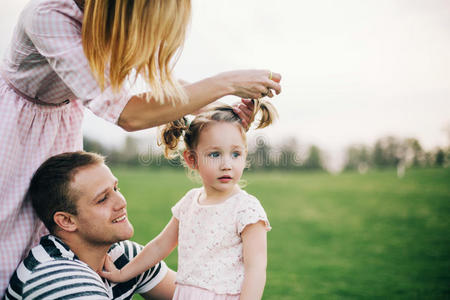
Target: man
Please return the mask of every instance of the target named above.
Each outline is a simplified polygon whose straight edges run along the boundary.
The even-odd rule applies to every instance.
[[[126,299],[131,299],[134,293],[140,293],[145,299],[171,299],[175,288],[175,272],[169,269],[162,261],[134,279],[123,283],[112,283],[100,277],[96,272],[101,271],[108,252],[116,266],[120,269],[141,250],[142,246],[127,240],[133,236],[133,228],[127,217],[126,202],[118,187],[118,181],[104,163],[103,157],[97,154],[80,151],[61,154],[50,158],[39,167],[31,181],[28,195],[37,214],[51,234],[43,237],[39,245],[32,249],[16,270],[11,280],[5,295],[5,299]]]

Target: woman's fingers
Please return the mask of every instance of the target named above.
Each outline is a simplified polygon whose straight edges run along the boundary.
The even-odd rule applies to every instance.
[[[272,72],[268,70],[240,70],[228,72],[222,74],[222,80],[229,83],[229,85],[235,90],[230,94],[243,98],[255,99],[265,96],[273,97],[273,93],[279,94],[281,91],[281,86],[279,83],[281,79],[281,74]]]
[[[248,99],[241,99],[241,102],[239,103],[234,104],[233,107],[234,112],[238,115],[244,128],[248,128],[249,125],[252,117],[253,113],[254,104],[252,100]]]
[[[249,107],[243,104],[239,104],[238,108],[243,112],[248,119],[251,119],[251,117],[253,113],[253,109],[251,110],[250,111]]]
[[[272,89],[277,95],[282,92],[281,91],[281,86],[279,83],[281,80],[281,74],[270,71],[264,71],[264,76],[266,77],[262,84],[264,89],[266,89],[261,91],[262,96],[266,96],[273,97]]]
[[[244,104],[247,109],[251,112],[253,112],[254,107],[254,103],[253,100],[249,99],[241,99],[241,103]]]
[[[267,87],[268,88],[275,91],[277,95],[281,93],[281,85],[278,83],[272,80],[269,80],[265,83]]]
[[[241,120],[241,122],[244,128],[248,128],[249,122],[250,120],[242,110],[237,106],[233,106],[233,110],[238,116]]]
[[[272,91],[273,90],[269,89],[267,94],[264,96],[270,97],[268,98],[272,98],[274,96]]]
[[[269,79],[278,83],[281,81],[281,74],[273,72],[271,74],[272,75],[270,79],[270,74],[269,75]]]

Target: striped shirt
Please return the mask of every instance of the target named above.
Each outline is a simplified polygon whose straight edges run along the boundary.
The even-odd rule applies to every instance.
[[[39,245],[33,248],[25,259],[19,266],[13,275],[5,295],[5,300],[16,299],[88,299],[96,300],[107,299],[131,299],[135,293],[145,293],[158,284],[164,277],[168,269],[163,261],[140,275],[126,282],[120,283],[113,283],[101,277],[85,263],[78,259],[68,246],[55,236],[47,235],[42,238]],[[129,241],[123,241],[113,245],[108,252],[117,268],[121,268],[126,264],[142,250],[142,245]]]

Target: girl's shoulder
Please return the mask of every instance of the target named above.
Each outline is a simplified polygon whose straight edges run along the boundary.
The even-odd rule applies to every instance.
[[[194,188],[190,190],[182,197],[180,201],[193,201],[193,200],[198,198],[202,191],[202,190],[201,186],[200,188]]]
[[[244,190],[240,190],[238,194],[237,192],[236,198],[239,204],[239,206],[260,205],[261,205],[260,201],[255,196],[250,194]]]
[[[198,199],[199,196],[201,192],[202,188],[194,188],[190,190],[176,203],[172,209],[173,212],[179,212],[180,210],[183,211],[192,204],[193,204],[196,199]]]
[[[236,219],[237,223],[238,233],[241,234],[244,229],[247,225],[256,223],[259,221],[263,221],[265,225],[267,231],[272,230],[266,213],[262,205],[258,199],[254,196],[242,190],[238,196],[238,203],[236,213]]]

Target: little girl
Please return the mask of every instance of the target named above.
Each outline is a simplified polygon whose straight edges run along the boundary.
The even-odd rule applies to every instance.
[[[266,214],[259,201],[253,196],[240,189],[238,184],[246,164],[247,149],[246,130],[230,106],[223,105],[197,115],[189,125],[184,118],[166,125],[162,131],[162,142],[165,146],[165,153],[168,158],[177,148],[179,140],[183,136],[185,147],[183,158],[189,169],[197,171],[203,181],[203,187],[190,190],[172,209],[173,216],[165,228],[156,238],[149,242],[138,256],[119,271],[108,257],[105,262],[105,272],[100,272],[102,276],[113,281],[126,281],[148,269],[167,256],[178,245],[178,269],[174,299],[233,299],[260,299],[263,293],[266,277],[267,252],[266,231],[271,229]],[[257,128],[262,128],[270,124],[276,115],[276,111],[270,103],[256,100],[254,115],[261,110],[262,116]]]

